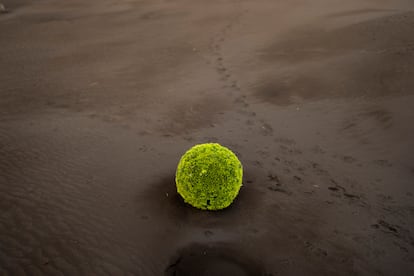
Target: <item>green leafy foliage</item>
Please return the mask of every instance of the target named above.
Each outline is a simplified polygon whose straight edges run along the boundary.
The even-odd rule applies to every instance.
[[[242,177],[243,171],[242,166],[238,158],[231,150],[216,143],[208,143],[194,146],[183,155],[178,165],[176,173],[176,184],[178,193],[182,196],[185,202],[197,208],[205,210],[218,210],[223,209],[229,206],[237,196],[242,185]]]

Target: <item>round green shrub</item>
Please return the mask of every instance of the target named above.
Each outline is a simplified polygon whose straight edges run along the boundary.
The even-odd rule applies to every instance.
[[[176,184],[178,193],[181,195],[185,202],[197,208],[205,210],[218,210],[223,209],[229,206],[237,196],[242,185],[242,177],[243,171],[241,163],[235,154],[227,148],[216,143],[208,143],[194,146],[183,155],[178,165],[176,173]]]

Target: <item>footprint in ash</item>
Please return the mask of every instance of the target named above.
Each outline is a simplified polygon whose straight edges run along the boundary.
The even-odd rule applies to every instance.
[[[240,251],[228,244],[216,243],[210,244],[193,244],[185,248],[178,251],[176,256],[173,257],[165,270],[165,276],[182,276],[207,275],[212,276],[227,275],[250,276],[268,275],[259,264],[245,255]]]

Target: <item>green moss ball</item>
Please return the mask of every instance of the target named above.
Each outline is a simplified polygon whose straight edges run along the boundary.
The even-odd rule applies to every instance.
[[[234,153],[227,148],[216,143],[208,143],[194,146],[183,155],[178,165],[176,173],[176,184],[178,193],[181,195],[185,202],[197,208],[205,210],[218,210],[223,209],[229,206],[237,196],[242,185],[242,177],[243,173],[242,164]]]

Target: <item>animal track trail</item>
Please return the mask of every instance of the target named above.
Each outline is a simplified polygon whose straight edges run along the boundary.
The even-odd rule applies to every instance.
[[[274,192],[282,193],[288,196],[291,196],[293,193],[285,188],[284,187],[279,177],[275,173],[269,172],[267,176],[268,181],[269,185],[267,187],[268,190]]]
[[[223,84],[222,88],[228,89],[228,93],[231,97],[234,92],[240,92],[241,88],[230,69],[227,62],[222,50],[223,45],[226,40],[227,35],[239,24],[241,17],[244,11],[240,10],[217,34],[212,40],[212,44],[211,47],[214,58],[214,62],[213,63],[218,75],[219,75],[219,79]],[[244,107],[248,106],[247,102],[243,100],[241,103]],[[240,4],[242,3],[238,1],[238,8],[241,9]],[[237,101],[238,99],[234,100]]]
[[[248,109],[250,106],[248,102],[247,97],[244,93],[239,81],[234,74],[231,69],[224,53],[223,52],[223,46],[229,34],[240,24],[242,16],[247,12],[249,12],[241,7],[242,1],[238,1],[237,6],[238,11],[232,19],[212,38],[211,49],[213,56],[213,64],[218,75],[219,80],[222,84],[222,87],[228,95],[234,98],[233,103],[239,107],[239,113],[252,119],[256,117],[256,113]],[[270,124],[260,119],[261,128],[258,132],[263,136],[273,136],[273,130]]]
[[[405,252],[410,252],[409,247],[410,248],[414,247],[414,239],[409,229],[407,229],[397,224],[393,224],[383,219],[378,219],[377,222],[371,225],[371,228],[375,230],[380,231],[387,235],[391,235],[394,239],[394,244],[401,250]]]

